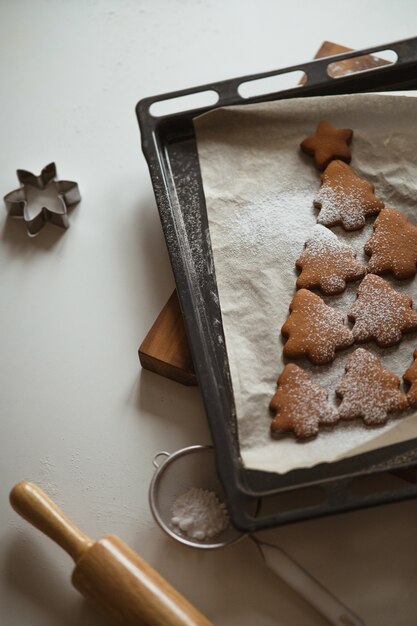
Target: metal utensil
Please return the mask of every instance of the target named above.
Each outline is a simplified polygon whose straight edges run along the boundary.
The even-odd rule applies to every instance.
[[[69,208],[80,202],[81,198],[77,182],[63,180],[57,181],[56,165],[52,162],[43,168],[39,176],[25,170],[17,170],[17,177],[22,186],[10,192],[4,197],[7,212],[13,217],[23,219],[26,224],[29,236],[35,237],[48,222],[65,229],[69,227],[69,223],[67,213]]]
[[[243,533],[231,526],[214,537],[200,541],[190,537],[171,522],[172,513],[171,508],[177,496],[195,486],[215,492],[220,500],[226,503],[223,489],[217,477],[213,446],[195,445],[177,451],[171,454],[164,451],[157,454],[153,461],[156,471],[151,482],[149,492],[150,507],[155,520],[164,532],[176,540],[192,548],[205,549],[218,549],[242,540],[247,537],[254,542],[269,568],[283,580],[334,626],[365,626],[363,621],[348,608],[308,572],[283,550],[279,547],[259,540],[255,535]]]

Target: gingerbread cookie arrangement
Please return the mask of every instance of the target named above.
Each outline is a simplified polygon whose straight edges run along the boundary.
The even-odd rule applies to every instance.
[[[383,201],[375,195],[374,185],[356,174],[350,166],[353,130],[336,128],[324,120],[318,126],[315,133],[300,143],[302,150],[313,157],[317,169],[321,172],[321,185],[313,204],[319,211],[316,224],[294,264],[299,272],[288,318],[281,328],[284,343],[283,352],[286,359],[306,358],[315,365],[330,364],[336,357],[336,351],[347,348],[354,343],[373,342],[383,348],[399,343],[405,333],[417,331],[417,313],[409,296],[399,292],[378,274],[390,273],[397,281],[413,277],[417,271],[417,227],[396,209],[384,207]],[[402,377],[409,388],[407,394],[401,393],[399,377],[385,369],[379,359],[367,350],[358,347],[348,359],[343,376],[337,385],[335,393],[340,402],[336,409],[329,401],[327,391],[319,385],[300,367],[293,363],[286,364],[278,378],[276,391],[270,403],[270,410],[273,415],[271,434],[275,436],[290,432],[300,440],[316,436],[322,426],[332,427],[340,420],[360,419],[366,427],[385,425],[390,415],[412,407],[417,408],[417,347],[413,353],[414,360]],[[346,232],[362,229],[368,216],[376,216],[373,233],[363,248],[369,259],[367,266],[360,262],[352,248],[338,239],[328,227],[341,226]],[[343,312],[324,302],[312,289],[332,297],[342,293],[347,283],[360,280],[355,301],[347,312]],[[352,326],[348,328],[344,318],[346,314]]]

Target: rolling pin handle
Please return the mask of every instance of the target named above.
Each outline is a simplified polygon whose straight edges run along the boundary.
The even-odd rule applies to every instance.
[[[76,564],[86,551],[92,546],[94,542],[69,521],[62,512],[39,487],[32,483],[23,481],[15,485],[10,494],[10,502],[15,511],[22,517],[49,537],[64,549],[73,559]]]

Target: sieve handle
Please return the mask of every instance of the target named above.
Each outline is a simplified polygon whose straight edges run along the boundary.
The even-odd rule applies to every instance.
[[[258,546],[269,568],[275,572],[284,582],[302,597],[334,626],[365,626],[364,622],[309,573],[280,548],[277,546],[261,542],[253,538],[253,539]]]
[[[162,465],[164,461],[160,461],[160,458],[163,457],[165,461],[166,459],[172,455],[168,452],[164,451],[159,451],[154,457],[152,462],[153,466],[157,469],[159,469],[160,465]]]

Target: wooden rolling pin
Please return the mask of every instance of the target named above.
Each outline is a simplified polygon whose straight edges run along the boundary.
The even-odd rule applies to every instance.
[[[97,541],[91,540],[67,519],[62,512],[38,486],[28,482],[20,482],[11,490],[10,501],[15,511],[62,547],[73,559],[76,565],[72,575],[72,583],[84,596],[96,602],[107,614],[125,626],[214,626],[208,620],[136,553],[116,536],[106,536]]]

